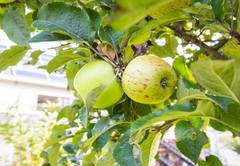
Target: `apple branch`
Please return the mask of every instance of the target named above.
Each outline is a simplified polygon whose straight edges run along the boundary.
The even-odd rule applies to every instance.
[[[176,33],[176,35],[188,42],[190,42],[198,46],[207,53],[207,54],[212,55],[217,59],[221,59],[225,60],[228,58],[224,56],[217,51],[219,49],[213,48],[207,45],[203,42],[198,39],[197,37],[187,33],[188,32],[184,31],[183,26],[184,26],[184,22],[179,22],[177,26],[175,27],[171,26],[167,26],[171,29]]]

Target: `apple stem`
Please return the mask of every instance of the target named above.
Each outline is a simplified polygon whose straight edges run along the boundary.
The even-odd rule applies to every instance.
[[[99,53],[96,49],[91,46],[87,45],[92,51],[104,60],[109,63],[115,68],[118,66],[112,61],[108,58]]]

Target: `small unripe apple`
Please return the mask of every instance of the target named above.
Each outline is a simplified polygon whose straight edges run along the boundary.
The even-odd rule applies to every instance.
[[[122,80],[122,86],[124,91],[128,97],[137,102],[145,104],[157,104],[162,102],[169,98],[172,94],[174,92],[177,80],[175,72],[171,66],[167,62],[160,58],[154,55],[142,55],[144,56],[139,56],[133,59],[127,66],[123,73]]]
[[[95,60],[85,65],[79,70],[74,79],[74,83],[73,83],[75,88],[85,102],[87,97],[88,93],[95,88],[96,88],[102,84],[106,85],[107,86],[102,92],[99,96],[94,106],[94,108],[105,108],[114,104],[119,101],[123,94],[124,93],[122,89],[121,85],[116,79],[116,75],[114,69],[110,64],[105,61],[101,60]]]

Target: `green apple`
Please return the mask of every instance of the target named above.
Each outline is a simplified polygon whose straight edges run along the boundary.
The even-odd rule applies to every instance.
[[[127,66],[123,73],[122,80],[122,86],[124,91],[128,97],[137,102],[145,104],[157,104],[163,102],[171,96],[175,89],[176,84],[177,80],[175,72],[171,66],[167,62],[160,58],[154,55],[142,55],[144,56],[139,56],[133,59]]]
[[[74,79],[74,87],[80,95],[84,101],[85,103],[88,93],[92,90],[100,86],[100,84],[103,84],[107,86],[102,92],[99,96],[94,106],[94,108],[105,108],[114,104],[119,101],[123,94],[124,93],[122,89],[121,85],[116,79],[116,75],[114,69],[110,64],[105,61],[101,60],[97,60],[90,62],[85,65],[79,70]]]

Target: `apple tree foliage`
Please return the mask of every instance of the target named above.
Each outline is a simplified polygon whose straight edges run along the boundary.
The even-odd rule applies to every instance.
[[[134,57],[146,54],[154,54],[160,57],[172,60],[172,66],[177,74],[178,82],[175,91],[171,97],[160,105],[144,105],[130,100],[125,94],[119,102],[107,108],[97,109],[92,107],[100,92],[107,86],[101,86],[92,90],[85,104],[76,92],[76,99],[72,104],[61,109],[51,135],[47,142],[41,155],[45,160],[44,166],[69,165],[81,165],[86,166],[90,165],[149,166],[156,155],[158,146],[165,133],[170,127],[175,126],[175,134],[177,141],[177,148],[194,163],[201,166],[220,162],[216,157],[210,156],[205,159],[199,158],[202,149],[210,143],[206,133],[206,128],[211,127],[219,131],[230,131],[235,136],[240,136],[240,44],[240,0],[194,0],[185,8],[176,10],[172,9],[156,18],[151,17],[151,13],[157,9],[167,10],[163,7],[172,0],[138,0],[134,1],[120,0],[37,0],[23,0],[7,1],[1,0],[0,27],[15,44],[0,54],[0,72],[19,63],[29,50],[32,59],[29,64],[35,65],[40,55],[49,49],[36,49],[31,47],[32,43],[51,42],[60,42],[59,46],[51,49],[56,49],[56,54],[43,69],[50,73],[60,71],[64,71],[68,80],[67,90],[74,92],[73,79],[78,70],[85,64],[95,59],[103,59],[114,65],[120,72],[120,76],[125,67]]]

